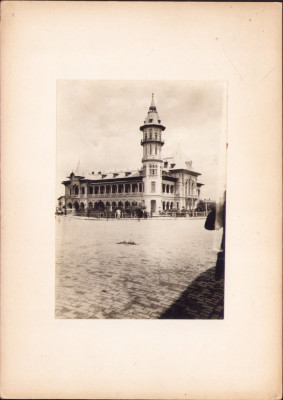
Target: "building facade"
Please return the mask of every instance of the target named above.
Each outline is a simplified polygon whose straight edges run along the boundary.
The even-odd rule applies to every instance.
[[[202,185],[198,180],[199,173],[193,170],[191,161],[183,161],[177,157],[162,158],[162,148],[164,144],[163,134],[166,128],[161,123],[154,100],[153,94],[152,99],[145,121],[140,128],[142,134],[141,145],[143,150],[142,167],[134,171],[108,172],[103,171],[86,173],[72,172],[68,178],[61,183],[65,186],[65,207],[66,213],[84,212],[89,214],[92,210],[113,212],[118,209],[122,211],[140,207],[153,216],[162,215],[174,210],[181,212],[192,211],[196,208],[200,195],[200,189]]]

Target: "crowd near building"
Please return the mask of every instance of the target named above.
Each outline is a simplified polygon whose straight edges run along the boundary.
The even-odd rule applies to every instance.
[[[144,215],[156,216],[169,214],[173,212],[177,213],[190,214],[196,209],[200,196],[200,191],[202,184],[198,182],[199,172],[194,171],[191,161],[184,161],[177,157],[162,158],[162,148],[164,144],[163,134],[166,128],[161,122],[158,114],[153,95],[152,100],[146,117],[140,129],[142,136],[140,143],[143,150],[142,164],[141,168],[130,171],[123,171],[105,172],[100,170],[81,173],[79,169],[72,172],[67,179],[62,182],[65,187],[65,196],[59,197],[60,208],[65,214],[89,215],[117,215],[117,210],[123,214],[132,214],[141,210]]]

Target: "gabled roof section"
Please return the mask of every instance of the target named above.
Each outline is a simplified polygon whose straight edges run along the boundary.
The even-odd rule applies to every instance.
[[[175,152],[173,156],[162,159],[164,164],[163,167],[165,171],[170,171],[170,173],[185,172],[186,172],[192,175],[197,176],[201,175],[202,174],[194,170],[191,160],[187,160],[186,156],[180,151],[176,152]]]
[[[74,173],[71,173],[68,181],[64,181],[61,183],[69,185],[70,184],[72,177],[76,177],[80,181],[84,181],[89,182],[93,181],[97,183],[100,181],[102,182],[105,181],[107,182],[112,181],[139,179],[141,179],[143,175],[142,170],[130,170],[132,171],[126,170],[128,171],[124,171],[104,172],[100,171],[96,173],[94,171],[92,172],[88,172],[83,176],[75,176]]]

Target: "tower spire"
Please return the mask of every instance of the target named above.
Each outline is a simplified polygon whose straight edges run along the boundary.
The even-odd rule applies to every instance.
[[[154,100],[154,93],[152,93],[152,100],[151,101],[150,110],[156,110],[156,108]]]
[[[165,129],[165,128],[162,124],[161,126],[161,121],[158,114],[154,99],[154,93],[152,93],[152,97],[148,112],[144,122],[144,125],[140,127],[140,130],[144,131],[144,128],[151,126],[158,128],[161,128],[163,132]]]

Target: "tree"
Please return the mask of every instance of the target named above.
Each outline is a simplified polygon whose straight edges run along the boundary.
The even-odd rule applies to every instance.
[[[204,201],[203,200],[199,200],[198,204],[197,205],[196,210],[197,212],[201,212],[206,211],[206,205]]]

